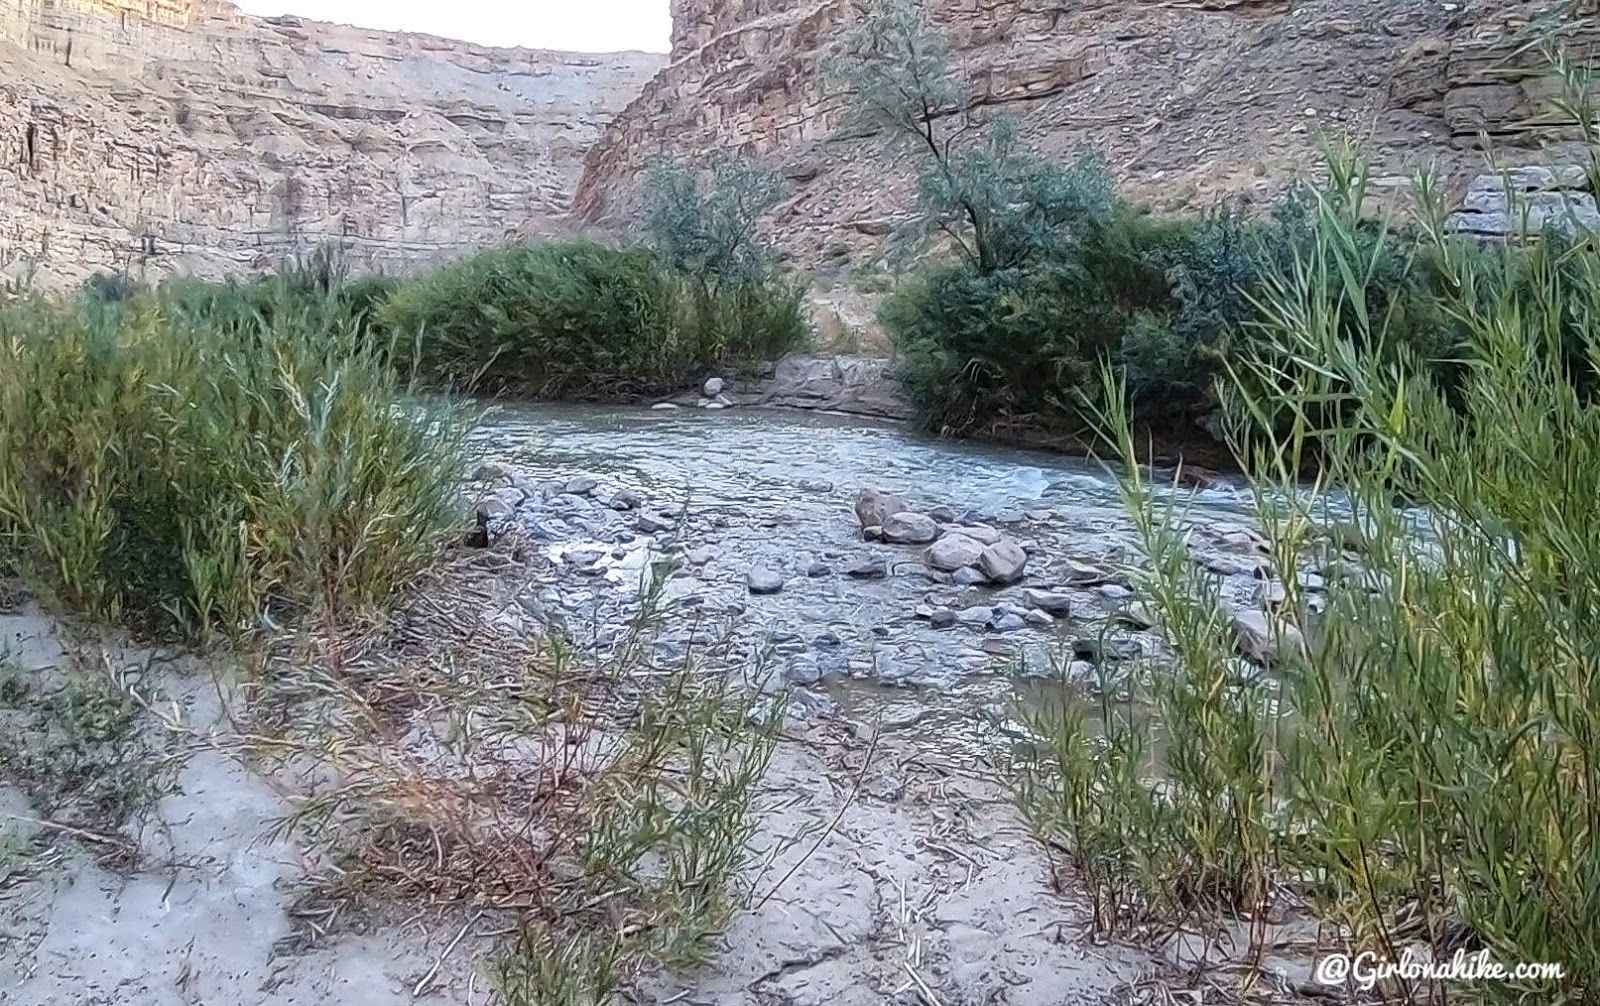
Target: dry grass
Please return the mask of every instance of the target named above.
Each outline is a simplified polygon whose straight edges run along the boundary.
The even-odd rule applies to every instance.
[[[690,660],[671,670],[648,661],[661,580],[646,583],[641,612],[609,660],[584,659],[570,643],[515,613],[533,572],[514,539],[489,551],[459,552],[417,585],[394,615],[376,623],[330,626],[282,640],[264,661],[249,728],[256,749],[296,776],[302,795],[281,828],[307,835],[323,858],[322,892],[333,899],[406,903],[449,911],[490,913],[505,936],[493,970],[508,1003],[598,1003],[647,968],[698,964],[748,889],[749,843],[756,823],[750,807],[782,723],[780,697],[753,701],[739,682]]]

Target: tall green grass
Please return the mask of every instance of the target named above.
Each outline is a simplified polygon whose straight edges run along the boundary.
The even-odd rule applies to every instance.
[[[0,311],[0,553],[68,605],[102,617],[197,634],[253,628],[264,613],[377,604],[431,562],[460,519],[454,498],[466,418],[453,408],[414,400],[363,334],[362,315],[334,296],[316,297],[270,281],[248,287],[179,284],[120,303],[29,300]]]
[[[1356,164],[1335,163],[1330,184],[1315,196],[1314,242],[1275,269],[1261,288],[1256,344],[1229,369],[1225,390],[1233,441],[1255,483],[1256,503],[1285,599],[1273,609],[1278,655],[1265,670],[1243,661],[1217,583],[1190,559],[1183,505],[1161,502],[1137,474],[1121,482],[1150,564],[1137,587],[1157,613],[1171,658],[1118,685],[1121,699],[1033,714],[1042,746],[1018,762],[1020,804],[1042,837],[1063,847],[1104,908],[1104,925],[1246,917],[1261,947],[1267,918],[1300,902],[1311,906],[1341,944],[1394,958],[1419,939],[1441,953],[1481,947],[1502,963],[1553,962],[1566,968],[1561,981],[1492,983],[1461,990],[1477,1001],[1593,1002],[1600,993],[1600,485],[1600,417],[1573,362],[1600,366],[1600,246],[1594,236],[1525,235],[1518,246],[1486,251],[1453,236],[1431,178],[1420,183],[1419,230],[1444,279],[1438,305],[1465,332],[1468,364],[1452,381],[1387,328],[1392,316],[1368,310],[1366,287],[1379,264],[1360,217],[1365,175]],[[1108,376],[1108,435],[1130,467],[1140,460],[1121,384]],[[1360,552],[1345,552],[1322,530],[1337,519],[1360,529]],[[1309,490],[1296,478],[1313,455],[1323,474]],[[1399,983],[1378,990],[1395,1000],[1425,991]],[[1334,574],[1356,560],[1367,572],[1351,579]],[[1105,719],[1103,732],[1085,729],[1089,711]],[[1325,571],[1326,594],[1301,573]]]
[[[805,326],[796,292],[779,280],[709,287],[677,272],[656,252],[643,246],[609,246],[582,240],[496,247],[441,268],[398,288],[379,309],[380,320],[402,351],[396,364],[414,368],[425,379],[464,391],[618,400],[680,390],[724,363],[778,357],[804,340]]]

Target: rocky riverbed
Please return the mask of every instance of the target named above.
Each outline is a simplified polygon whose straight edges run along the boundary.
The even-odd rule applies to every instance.
[[[123,822],[60,820],[22,778],[0,788],[0,999],[21,1003],[340,1002],[494,1002],[485,970],[509,920],[472,904],[392,902],[377,892],[335,897],[324,844],[293,822],[295,810],[330,783],[327,759],[378,742],[381,766],[400,749],[430,751],[442,693],[418,692],[428,667],[466,673],[475,657],[550,656],[557,638],[646,681],[684,663],[739,672],[791,696],[777,748],[755,800],[757,860],[744,903],[705,969],[642,978],[632,1001],[716,1006],[899,1003],[1120,1003],[1169,999],[1165,987],[1214,990],[1183,939],[1148,949],[1090,940],[1087,914],[1010,806],[1003,775],[1016,700],[1160,653],[1159,635],[1129,590],[1141,561],[1113,482],[1099,469],[1070,459],[914,439],[892,425],[822,415],[713,408],[667,410],[505,409],[481,432],[464,515],[477,528],[371,640],[326,639],[306,652],[336,654],[340,680],[367,683],[405,730],[339,733],[374,712],[292,721],[309,738],[331,729],[338,742],[322,749],[270,733],[279,701],[329,703],[323,676],[238,674],[63,624],[0,590],[0,649],[15,722],[49,709],[29,698],[73,680],[132,712],[127,727],[141,754],[101,773],[146,793],[146,806]],[[1185,512],[1195,564],[1214,576],[1237,618],[1242,660],[1269,661],[1273,582],[1242,490],[1221,486],[1162,493]],[[1288,989],[1305,980],[1304,947],[1269,965]]]
[[[761,411],[608,411],[545,408],[511,410],[487,433],[471,490],[488,540],[514,531],[540,561],[518,604],[531,632],[550,624],[584,647],[613,647],[646,600],[652,575],[660,580],[655,656],[666,663],[705,653],[797,690],[797,712],[822,715],[837,704],[886,703],[943,731],[953,720],[971,728],[1001,723],[1017,677],[1069,683],[1091,681],[1111,665],[1159,650],[1150,616],[1129,589],[1140,558],[1111,476],[1088,463],[1027,453],[911,439],[895,427],[824,416]],[[1264,655],[1264,642],[1247,638],[1269,626],[1267,611],[1276,593],[1243,488],[1175,489],[1171,498],[1185,508],[1194,560],[1220,579],[1222,597],[1238,614],[1246,651]]]

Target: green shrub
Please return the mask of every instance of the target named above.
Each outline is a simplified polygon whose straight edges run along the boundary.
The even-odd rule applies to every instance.
[[[797,296],[780,284],[738,285],[701,294],[651,250],[640,246],[613,247],[583,240],[531,245],[510,245],[486,251],[401,286],[380,308],[379,322],[423,376],[457,389],[548,397],[625,398],[678,390],[725,361],[765,355],[791,347],[803,330]]]
[[[267,283],[238,287],[185,282],[121,305],[65,304],[33,300],[0,312],[0,551],[66,603],[114,621],[125,614],[154,627],[177,627],[196,634],[254,626],[264,608],[348,607],[380,602],[430,562],[459,520],[453,493],[461,468],[462,417],[448,408],[415,402],[360,335],[337,298],[313,301]]]
[[[1104,734],[1088,735],[1082,707],[1041,711],[1029,717],[1044,749],[1019,761],[1019,799],[1042,838],[1062,844],[1117,922],[1148,914],[1188,924],[1245,914],[1258,950],[1269,937],[1263,921],[1292,902],[1311,905],[1350,952],[1371,950],[1391,960],[1416,940],[1442,955],[1481,947],[1500,963],[1556,962],[1564,977],[1464,987],[1463,1002],[1593,1001],[1600,978],[1600,750],[1600,519],[1600,416],[1574,367],[1575,350],[1600,365],[1600,244],[1532,235],[1513,247],[1479,248],[1449,233],[1444,207],[1427,183],[1412,257],[1437,300],[1420,306],[1454,320],[1467,366],[1442,369],[1408,338],[1416,316],[1402,310],[1372,311],[1372,277],[1382,275],[1392,248],[1359,212],[1362,171],[1336,162],[1327,189],[1313,194],[1311,243],[1263,275],[1257,336],[1231,363],[1225,398],[1284,597],[1270,618],[1277,655],[1266,674],[1243,663],[1218,583],[1190,558],[1185,505],[1143,483],[1125,390],[1108,373],[1109,433],[1129,472],[1121,484],[1150,566],[1134,585],[1155,613],[1169,656],[1125,682],[1126,701],[1096,703]],[[1361,529],[1363,573],[1351,581],[1328,571],[1350,561],[1322,530],[1337,518]],[[1387,1001],[1415,1001],[1431,993],[1398,980],[1376,990]],[[1298,475],[1313,455],[1325,474],[1309,491]],[[1326,586],[1298,575],[1309,568],[1329,572]],[[1394,507],[1397,491],[1428,516]]]
[[[577,397],[642,394],[679,385],[695,363],[694,348],[682,330],[678,284],[651,251],[574,241],[533,245],[510,245],[482,252],[401,286],[380,311],[382,322],[400,341],[414,340],[415,359],[423,375],[459,389]]]

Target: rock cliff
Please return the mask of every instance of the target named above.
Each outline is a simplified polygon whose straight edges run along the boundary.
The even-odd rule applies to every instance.
[[[247,18],[225,0],[0,0],[0,273],[13,283],[28,275],[48,286],[72,281],[100,268],[161,272],[179,268],[208,275],[273,265],[284,255],[325,240],[341,241],[359,264],[406,270],[516,232],[537,234],[558,228],[568,213],[584,156],[608,121],[636,95],[665,59],[649,53],[589,55],[480,47],[426,36],[384,33],[287,18]]]
[[[1350,132],[1366,139],[1385,185],[1425,159],[1459,179],[1482,167],[1479,134],[1489,133],[1510,160],[1531,159],[1550,133],[1531,128],[1554,90],[1538,50],[1528,44],[1547,26],[1566,34],[1576,53],[1592,56],[1600,42],[1596,16],[1567,1],[1547,16],[1551,3],[1475,0],[930,0],[929,8],[974,84],[974,117],[1007,113],[1021,120],[1029,141],[1050,157],[1097,146],[1126,190],[1163,208],[1203,205],[1225,194],[1261,197],[1316,163],[1319,135]],[[779,165],[794,184],[794,196],[778,209],[775,224],[798,265],[861,265],[913,199],[914,164],[893,163],[880,137],[842,136],[841,98],[827,93],[817,70],[856,4],[843,0],[676,0],[672,61],[609,127],[588,158],[575,209],[586,220],[618,225],[628,218],[635,174],[653,155],[732,147]]]

